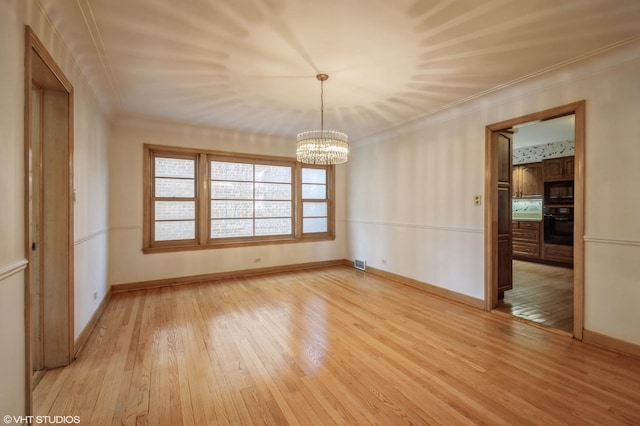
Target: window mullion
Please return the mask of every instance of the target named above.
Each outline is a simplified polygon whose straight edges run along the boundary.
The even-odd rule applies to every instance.
[[[303,209],[302,206],[302,168],[301,163],[296,162],[295,171],[295,180],[296,178],[294,189],[295,189],[294,198],[295,206],[294,204],[295,212],[295,238],[298,238],[302,236]]]
[[[210,207],[209,182],[208,184],[209,174],[207,165],[208,161],[208,156],[203,154],[199,154],[196,170],[197,189],[196,200],[196,215],[197,237],[197,241],[199,245],[203,245],[208,242],[210,222]]]
[[[252,172],[253,170],[252,181],[253,190],[252,203],[253,209],[252,214],[253,236],[254,238],[256,235],[256,165],[252,163]]]
[[[327,186],[327,191],[326,195],[327,199],[327,219],[328,233],[331,237],[335,237],[335,206],[334,202],[335,198],[335,165],[331,165],[327,167],[327,178],[326,182]]]

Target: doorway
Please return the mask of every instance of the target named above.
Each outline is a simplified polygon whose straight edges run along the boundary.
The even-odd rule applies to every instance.
[[[25,33],[25,212],[25,257],[28,261],[26,272],[25,294],[26,352],[27,413],[32,414],[32,387],[42,370],[68,365],[72,361],[74,353],[73,276],[73,88],[32,30],[27,25]]]
[[[499,304],[494,310],[567,333],[573,333],[573,259],[572,255],[573,237],[573,161],[575,150],[575,114],[571,114],[560,117],[525,123],[512,127],[511,196],[511,221],[512,245],[512,286],[499,296]]]
[[[572,206],[574,244],[571,253],[573,260],[573,275],[570,279],[572,286],[573,312],[572,326],[566,327],[576,339],[582,339],[583,321],[584,255],[583,237],[584,233],[584,135],[585,101],[578,102],[493,124],[486,127],[485,203],[485,310],[492,310],[497,307],[500,294],[510,287],[512,277],[513,253],[511,244],[512,234],[511,195],[516,183],[512,182],[511,165],[505,167],[505,161],[512,161],[512,147],[510,137],[513,133],[513,129],[528,123],[548,120],[573,114],[575,118],[574,124],[575,162],[571,164],[574,176],[573,208]],[[516,263],[517,268],[523,266]]]

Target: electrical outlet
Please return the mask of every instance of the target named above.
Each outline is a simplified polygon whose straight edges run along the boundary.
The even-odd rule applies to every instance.
[[[93,299],[94,301],[97,300],[97,296],[98,296],[97,292],[94,292],[93,295]]]
[[[382,265],[386,265],[387,264],[387,260],[386,259],[382,259],[381,262]]]
[[[474,198],[474,204],[478,206],[481,205],[481,195],[475,195]]]
[[[259,263],[261,262],[261,258],[255,258],[254,261],[254,263]]]

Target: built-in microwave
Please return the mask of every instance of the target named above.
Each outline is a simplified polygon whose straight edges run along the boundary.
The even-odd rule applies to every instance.
[[[568,180],[564,181],[544,182],[544,199],[545,205],[573,205],[574,201],[574,180]]]

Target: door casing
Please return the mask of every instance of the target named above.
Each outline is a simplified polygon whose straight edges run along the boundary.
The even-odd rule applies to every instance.
[[[484,294],[485,310],[490,311],[496,306],[498,298],[497,290],[498,276],[498,169],[494,133],[510,129],[516,125],[538,120],[545,120],[575,114],[574,218],[574,241],[573,324],[573,337],[580,340],[583,336],[584,324],[584,249],[585,163],[585,106],[586,102],[583,100],[572,103],[500,122],[487,125],[485,131],[485,283],[485,290]]]
[[[74,356],[74,293],[73,142],[73,87],[31,28],[27,25],[25,30],[24,139],[24,168],[25,180],[24,213],[25,257],[28,261],[25,273],[25,353],[26,413],[31,416],[33,408],[33,348],[34,318],[40,317],[42,338],[41,365],[48,368],[70,364]],[[36,304],[33,298],[33,281],[40,281],[41,294]],[[32,92],[35,87],[41,94],[39,104],[35,106]],[[38,212],[33,211],[33,197],[37,197]],[[33,150],[34,138],[39,138],[39,149]],[[37,256],[33,255],[32,244],[39,242],[36,246]],[[33,179],[38,179],[41,185],[32,185]],[[32,226],[37,219],[39,226]],[[34,236],[35,228],[40,235]]]

